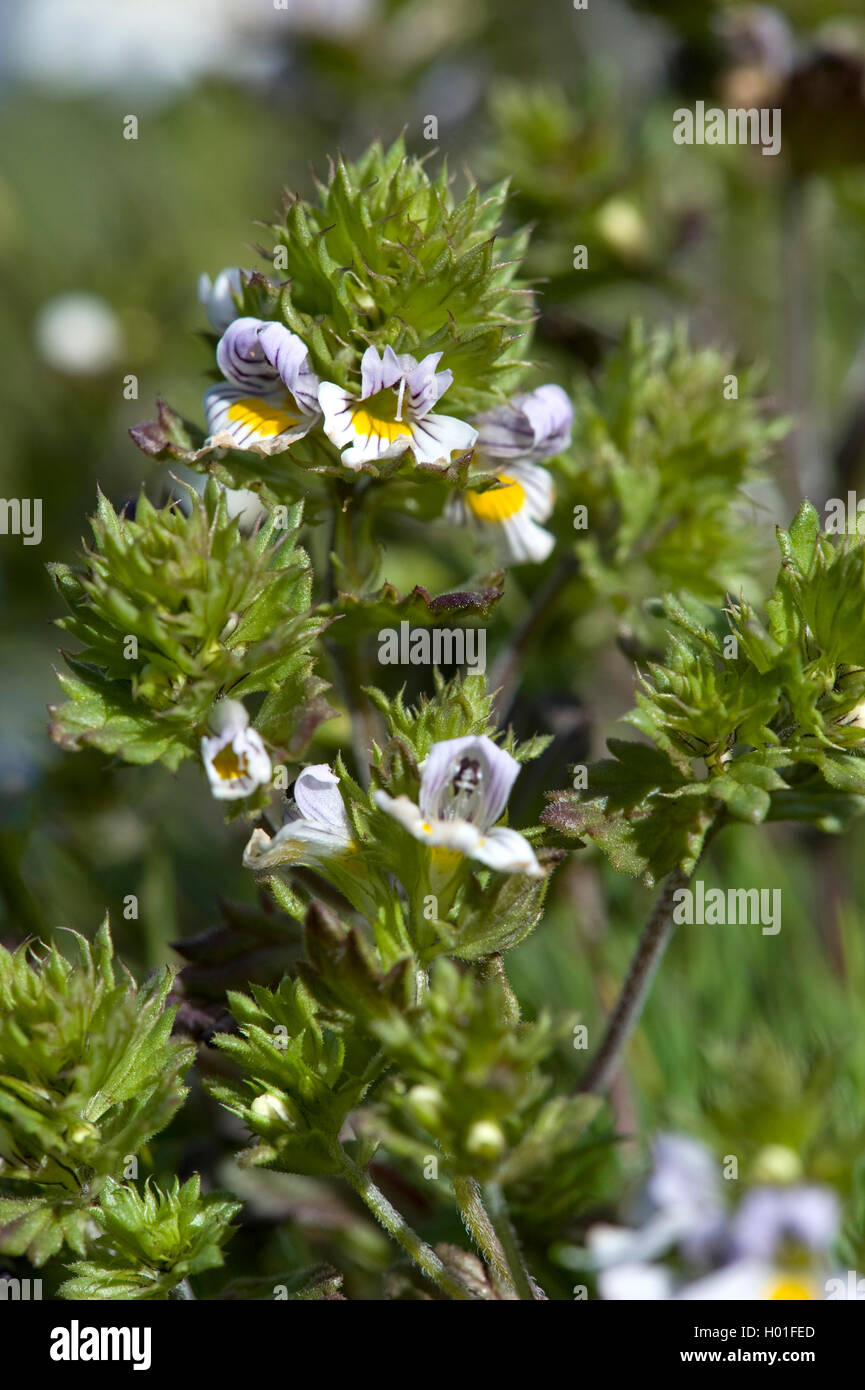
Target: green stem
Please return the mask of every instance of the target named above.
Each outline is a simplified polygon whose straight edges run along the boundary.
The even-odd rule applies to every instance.
[[[669,875],[657,904],[645,925],[616,1005],[610,1018],[600,1047],[579,1087],[580,1092],[604,1092],[613,1080],[622,1060],[624,1050],[638,1022],[653,980],[674,930],[672,911],[675,893],[687,884],[690,876],[678,869]]]
[[[466,1230],[480,1251],[487,1266],[494,1289],[500,1299],[507,1301],[519,1301],[519,1296],[504,1249],[482,1201],[478,1185],[474,1179],[467,1177],[456,1177],[453,1182],[457,1202]]]
[[[504,1193],[499,1183],[490,1181],[483,1186],[484,1203],[501,1246],[511,1275],[518,1299],[525,1301],[534,1301],[536,1297],[528,1271],[523,1260],[517,1237],[512,1225]]]
[[[169,1292],[169,1300],[195,1301],[195,1295],[187,1278],[185,1278]]]
[[[475,1296],[453,1273],[448,1270],[434,1250],[418,1236],[375,1184],[367,1172],[354,1162],[338,1142],[331,1146],[331,1153],[338,1164],[340,1173],[360,1197],[374,1216],[393,1238],[410,1256],[426,1276],[453,1300],[470,1301]]]

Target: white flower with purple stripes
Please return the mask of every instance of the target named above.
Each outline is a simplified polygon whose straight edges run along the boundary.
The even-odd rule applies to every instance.
[[[345,855],[354,848],[354,840],[341,794],[338,789],[339,778],[326,763],[305,768],[296,779],[288,805],[285,823],[272,839],[261,828],[254,831],[244,851],[243,862],[245,867],[255,870],[270,869],[285,864],[311,864]]]
[[[229,325],[216,347],[217,362],[227,382],[211,387],[203,397],[209,435],[204,448],[222,447],[249,450],[265,455],[281,452],[306,435],[320,417],[317,401],[319,380],[310,366],[308,350],[302,340],[280,323],[241,316]]]
[[[366,348],[361,363],[361,396],[356,396],[330,381],[320,384],[318,399],[324,418],[324,431],[342,454],[342,463],[351,468],[411,452],[416,462],[434,463],[449,462],[452,452],[465,452],[473,446],[478,432],[460,419],[431,411],[454,380],[451,370],[435,371],[443,353],[432,353],[419,362],[409,354],[396,354],[389,345],[380,357],[374,346]]]
[[[446,510],[447,519],[456,524],[471,526],[497,550],[506,564],[540,563],[547,559],[554,545],[554,536],[541,525],[552,513],[554,501],[554,481],[547,470],[537,466],[537,460],[550,458],[565,449],[570,442],[573,412],[569,398],[559,386],[549,383],[481,415],[477,420],[478,436],[475,447],[475,459],[483,468],[496,474],[498,485],[481,491],[472,488],[451,498]]]
[[[393,798],[380,790],[375,792],[376,805],[397,820],[414,838],[430,847],[436,867],[449,877],[458,866],[459,857],[466,856],[500,872],[542,877],[543,871],[529,842],[515,830],[496,824],[504,812],[519,766],[515,759],[486,736],[470,736],[434,743],[422,766],[418,804],[405,795]]]

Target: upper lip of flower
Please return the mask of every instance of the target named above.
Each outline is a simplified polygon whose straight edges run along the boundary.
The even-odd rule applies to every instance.
[[[449,459],[452,452],[471,449],[478,434],[474,427],[453,417],[430,412],[454,379],[450,370],[435,371],[443,353],[431,353],[420,362],[408,354],[397,355],[389,345],[380,357],[374,346],[366,348],[361,363],[361,393],[357,397],[332,382],[322,382],[317,396],[324,415],[324,432],[343,453],[343,462],[352,467],[412,451],[418,462],[438,462]]]
[[[476,421],[478,428],[477,452],[487,458],[497,460],[522,459],[536,462],[553,457],[569,446],[573,421],[573,408],[565,390],[552,383],[543,385],[528,393],[522,393],[482,414]]]
[[[205,447],[247,448],[263,453],[278,452],[305,435],[320,416],[318,405],[319,380],[309,365],[308,350],[302,340],[281,324],[246,316],[233,320],[220,339],[216,349],[217,362],[227,382],[209,388],[205,395],[205,407],[210,435]]]
[[[353,847],[353,836],[341,794],[338,790],[339,778],[326,763],[304,768],[293,787],[293,801],[289,805],[286,822],[272,838],[260,829],[253,832],[244,852],[243,862],[246,867],[257,869],[273,867],[283,863],[326,858],[345,853]]]
[[[377,806],[401,822],[416,838],[435,848],[451,849],[504,872],[520,872],[537,877],[544,874],[529,843],[520,833],[495,824],[503,813],[519,767],[515,759],[485,736],[469,736],[435,743],[424,761],[417,805],[404,795],[393,799],[381,790],[374,793]]]

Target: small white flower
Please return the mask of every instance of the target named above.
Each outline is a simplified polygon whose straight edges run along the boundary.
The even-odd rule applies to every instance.
[[[403,795],[394,799],[382,791],[375,792],[376,805],[400,822],[416,839],[430,846],[440,867],[450,867],[450,855],[470,857],[498,871],[540,877],[544,876],[530,843],[516,831],[494,824],[502,815],[520,766],[515,759],[485,736],[470,736],[434,743],[423,765],[418,805]]]
[[[573,412],[569,398],[559,386],[549,383],[479,416],[475,458],[484,471],[495,471],[499,486],[480,491],[471,488],[450,498],[445,515],[454,524],[470,526],[497,550],[506,564],[540,563],[547,559],[554,545],[554,536],[539,525],[551,516],[555,499],[552,475],[536,465],[538,460],[549,458],[562,451],[570,442]]]
[[[453,381],[451,370],[435,371],[443,353],[432,353],[419,362],[409,354],[397,355],[389,345],[380,358],[374,346],[366,349],[361,362],[362,384],[359,398],[330,382],[321,383],[318,398],[324,417],[324,431],[342,454],[342,462],[354,470],[369,462],[396,457],[410,450],[417,462],[448,462],[453,451],[467,451],[474,443],[478,431],[457,418],[430,412]]]
[[[245,867],[255,870],[270,869],[286,863],[313,863],[346,854],[354,848],[354,841],[341,794],[338,790],[339,778],[327,764],[309,766],[300,773],[293,787],[293,799],[289,805],[286,822],[273,838],[260,829],[254,831],[244,851],[243,862]]]
[[[317,399],[319,380],[310,367],[308,350],[302,340],[279,323],[246,316],[232,320],[215,349],[218,363],[227,383],[210,387],[203,398],[209,436],[201,453],[216,447],[244,449],[265,455],[283,451],[306,434],[319,418]]]
[[[468,525],[480,533],[483,540],[492,545],[506,564],[541,563],[547,559],[555,544],[555,537],[540,524],[552,514],[554,499],[553,479],[547,471],[529,462],[523,461],[510,464],[506,472],[497,473],[498,485],[482,491],[471,489],[453,495],[448,501],[445,514],[448,521],[457,525]]]
[[[221,270],[213,281],[205,272],[200,275],[198,283],[198,299],[205,310],[209,321],[214,330],[221,334],[239,317],[233,295],[240,292],[242,285],[241,276],[252,273],[237,267],[229,267]]]
[[[39,354],[52,369],[74,376],[98,375],[113,367],[120,357],[123,346],[123,337],[119,321],[113,311],[105,301],[92,294],[74,292],[54,297],[41,307],[35,323],[35,339]]]
[[[219,799],[236,799],[247,796],[259,786],[269,784],[272,773],[271,762],[258,731],[249,727],[249,717],[242,703],[232,700],[222,700],[215,706],[209,722],[211,733],[201,738],[201,754],[213,796]]]
[[[709,1148],[699,1141],[677,1133],[661,1133],[652,1144],[653,1167],[645,1191],[646,1202],[641,1224],[632,1228],[599,1224],[588,1230],[587,1243],[593,1265],[604,1272],[622,1265],[633,1271],[648,1264],[677,1246],[691,1259],[706,1260],[723,1241],[726,1211],[717,1161]],[[615,1293],[613,1297],[632,1296]]]

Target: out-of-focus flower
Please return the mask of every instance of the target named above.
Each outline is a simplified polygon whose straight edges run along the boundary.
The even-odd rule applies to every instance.
[[[217,344],[217,361],[227,384],[210,387],[203,397],[209,435],[204,449],[219,447],[245,449],[264,455],[281,452],[306,435],[319,418],[317,395],[319,382],[310,365],[305,343],[281,324],[250,317],[235,318]]]
[[[201,754],[213,797],[220,799],[237,799],[251,794],[257,787],[269,783],[272,773],[271,762],[258,732],[249,727],[249,717],[243,703],[233,700],[222,700],[214,707],[209,720],[210,733],[201,738]]]
[[[778,100],[784,82],[792,71],[796,58],[796,44],[789,20],[778,10],[766,5],[751,5],[722,11],[716,24],[728,54],[729,66],[722,78],[724,102],[732,106],[770,105]]]
[[[10,19],[4,45],[3,66],[60,91],[116,90],[127,96],[151,96],[189,85],[208,73],[223,73],[235,80],[263,78],[278,72],[282,59],[274,39],[285,29],[285,15],[271,5],[252,8],[246,0],[126,0],[119,6],[115,0],[28,0]]]
[[[588,1232],[588,1244],[593,1260],[598,1267],[613,1265],[635,1269],[664,1254],[674,1246],[680,1246],[693,1257],[704,1257],[718,1241],[724,1228],[725,1214],[716,1159],[703,1144],[684,1135],[661,1134],[652,1145],[653,1168],[645,1189],[646,1215],[642,1223],[634,1228],[598,1224]]]
[[[314,863],[348,854],[355,846],[341,794],[338,790],[339,778],[327,764],[309,766],[298,775],[286,813],[286,822],[273,838],[260,829],[254,831],[244,851],[243,865],[253,870],[270,869],[286,863]]]
[[[457,418],[430,412],[454,380],[450,370],[435,371],[443,353],[431,353],[420,362],[409,354],[397,355],[389,345],[380,357],[374,346],[366,348],[361,363],[361,392],[358,398],[332,382],[321,383],[318,400],[324,415],[324,431],[342,454],[342,462],[350,468],[411,452],[417,462],[448,462],[452,452],[471,449],[478,431]]]
[[[450,498],[445,515],[453,524],[473,526],[507,564],[540,563],[547,559],[554,545],[554,536],[540,525],[551,516],[554,500],[553,477],[536,462],[553,456],[569,446],[574,412],[565,391],[550,383],[481,415],[477,421],[478,435],[475,447],[475,461],[488,472],[494,470],[499,485],[482,490],[469,489]]]
[[[72,375],[97,375],[117,364],[122,348],[122,332],[117,318],[109,306],[99,297],[85,293],[74,292],[61,295],[49,301],[41,309],[35,322],[35,337],[37,349],[43,360],[53,369]]]
[[[421,842],[430,846],[437,869],[451,876],[464,855],[499,871],[541,877],[544,873],[529,842],[515,830],[494,824],[502,815],[520,767],[513,757],[484,736],[470,736],[434,743],[422,767],[418,805],[404,795],[394,798],[379,790],[375,794],[376,803]]]
[[[229,267],[221,270],[213,280],[205,272],[200,275],[198,283],[198,297],[214,330],[222,334],[238,316],[234,295],[240,292],[242,283],[241,276],[250,272],[237,267]]]
[[[839,1210],[836,1195],[829,1189],[809,1185],[757,1187],[748,1192],[732,1215],[723,1202],[717,1161],[704,1145],[683,1135],[662,1134],[653,1147],[654,1166],[645,1191],[651,1209],[644,1224],[633,1229],[598,1225],[588,1233],[587,1243],[602,1298],[617,1300],[801,1300],[822,1298],[832,1244],[838,1232]],[[675,1250],[682,1265],[676,1273],[658,1261]]]
[[[757,1259],[770,1259],[788,1243],[802,1247],[812,1253],[826,1253],[838,1233],[839,1209],[837,1197],[827,1188],[809,1185],[790,1187],[767,1186],[754,1189],[747,1193],[730,1223],[730,1234],[734,1250],[741,1256]]]

